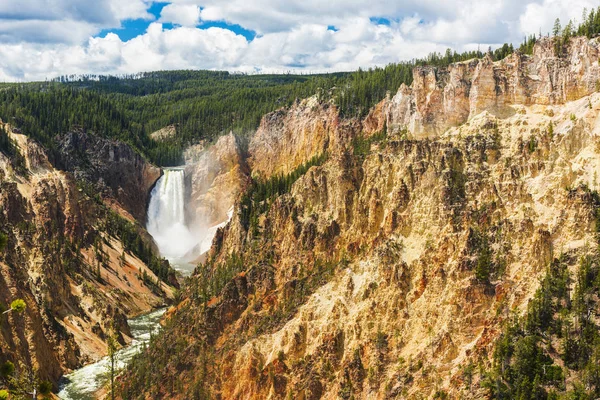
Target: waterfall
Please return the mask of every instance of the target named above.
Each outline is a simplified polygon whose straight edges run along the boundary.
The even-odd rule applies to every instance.
[[[177,260],[185,256],[198,242],[185,223],[185,200],[184,173],[183,169],[166,169],[163,175],[156,184],[152,192],[148,212],[147,230],[153,237],[160,250],[161,255],[171,260]]]

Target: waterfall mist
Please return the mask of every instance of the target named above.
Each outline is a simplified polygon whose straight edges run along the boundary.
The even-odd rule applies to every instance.
[[[148,212],[147,230],[153,237],[162,255],[170,260],[178,260],[187,255],[198,243],[198,237],[187,227],[185,219],[185,198],[184,175],[183,169],[166,169],[163,175],[156,184],[152,192]]]

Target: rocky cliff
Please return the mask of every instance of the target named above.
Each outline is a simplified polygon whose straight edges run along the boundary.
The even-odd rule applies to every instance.
[[[238,196],[247,185],[249,172],[243,148],[239,138],[230,134],[221,137],[214,145],[207,148],[201,147],[199,154],[194,157],[190,156],[192,152],[188,150],[187,162],[185,170],[185,186],[188,191],[186,195],[186,209],[188,226],[202,225],[208,227],[224,222],[228,219],[228,213],[233,206]]]
[[[161,174],[161,170],[148,162],[128,145],[118,141],[104,138],[82,131],[76,130],[57,137],[58,147],[58,163],[61,168],[72,173],[75,179],[89,182],[97,193],[106,198],[110,197],[118,202],[124,209],[141,222],[145,222],[146,209],[150,190]]]
[[[133,237],[143,234],[143,230],[128,214],[141,215],[138,210],[145,208],[145,202],[136,204],[158,176],[159,170],[147,165],[125,145],[94,139],[82,133],[71,134],[62,142],[66,166],[75,173],[58,170],[49,162],[42,148],[26,136],[10,132],[10,136],[26,165],[17,168],[14,161],[0,152],[0,233],[8,240],[0,254],[0,306],[5,307],[18,297],[24,299],[27,307],[23,314],[9,313],[1,316],[0,349],[0,365],[10,360],[21,375],[26,376],[31,371],[33,376],[56,383],[62,374],[106,355],[106,337],[114,324],[123,345],[130,340],[127,318],[150,310],[163,304],[172,294],[172,288],[161,282],[147,264],[152,257],[151,244],[139,239],[134,245]],[[115,196],[104,203],[101,196],[88,184],[95,179]],[[102,172],[92,166],[104,156]],[[81,159],[74,160],[76,148],[82,151]],[[128,181],[124,173],[128,168],[133,181]],[[126,211],[117,199],[131,207]]]
[[[472,370],[477,364],[482,372],[491,364],[492,354],[507,318],[525,311],[549,265],[562,254],[572,272],[581,256],[595,252],[598,206],[594,199],[600,165],[600,111],[598,39],[572,39],[566,57],[555,57],[549,40],[538,42],[532,56],[515,54],[496,64],[486,59],[453,64],[446,69],[416,68],[414,84],[378,104],[364,121],[339,121],[335,107],[310,99],[266,116],[249,146],[251,175],[258,178],[247,191],[252,200],[239,201],[232,221],[218,233],[207,261],[183,290],[182,302],[170,311],[166,329],[123,379],[123,398],[323,399],[378,398],[486,398],[487,392],[481,383],[483,375]],[[283,181],[264,181],[275,173],[293,177],[301,164],[326,151],[329,157],[311,167],[286,190]]]
[[[298,102],[288,110],[282,109],[264,116],[258,129],[251,139],[248,151],[250,156],[248,162],[254,176],[268,178],[276,174],[288,174],[298,166],[330,148],[334,148],[339,145],[338,130],[339,122],[338,113],[335,107],[327,103],[320,103],[316,96]]]
[[[395,96],[385,100],[372,110],[364,125],[366,133],[381,131],[385,123],[392,132],[407,130],[412,138],[436,137],[450,127],[457,126],[485,110],[499,117],[506,117],[515,112],[511,105],[546,105],[563,104],[594,92],[598,89],[600,72],[598,61],[600,54],[600,41],[580,37],[569,41],[566,57],[554,57],[555,47],[551,38],[542,38],[536,45],[532,56],[515,53],[501,61],[493,62],[490,57],[453,64],[446,68],[420,67],[414,69],[412,87],[403,85]]]

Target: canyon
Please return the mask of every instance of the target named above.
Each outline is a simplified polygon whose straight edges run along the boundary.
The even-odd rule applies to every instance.
[[[26,312],[3,314],[0,354],[0,364],[13,364],[22,376],[29,374],[39,380],[51,382],[56,390],[63,375],[69,375],[61,395],[67,398],[89,398],[106,372],[107,339],[114,335],[126,359],[141,349],[140,342],[150,321],[156,321],[158,311],[151,313],[147,322],[145,315],[172,302],[181,280],[193,270],[193,261],[208,250],[216,230],[228,221],[235,198],[242,190],[247,175],[240,163],[240,146],[232,135],[223,137],[198,159],[190,160],[185,169],[185,189],[183,169],[163,170],[152,165],[127,144],[78,129],[56,137],[57,149],[52,163],[44,148],[8,124],[1,124],[16,149],[12,156],[0,152],[0,225],[6,242],[0,255],[2,272],[0,305],[6,307],[15,299],[24,299]],[[86,365],[91,367],[76,375],[70,374]],[[132,333],[129,323],[142,326]],[[189,210],[203,219],[189,218]],[[169,245],[179,244],[171,255]]]
[[[555,57],[552,39],[541,39],[530,56],[516,53],[496,63],[487,58],[456,63],[446,68],[416,67],[412,87],[404,87],[375,106],[364,120],[342,119],[332,103],[313,97],[265,116],[249,143],[244,166],[254,181],[237,200],[231,221],[217,233],[208,256],[182,290],[182,301],[168,312],[165,328],[143,355],[133,363],[122,379],[122,398],[300,398],[486,398],[483,371],[491,366],[494,349],[510,316],[524,314],[549,266],[560,257],[574,273],[581,257],[595,252],[597,221],[593,192],[598,188],[599,152],[598,39],[571,38],[565,56]],[[282,182],[294,176],[289,191]]]
[[[0,351],[0,361],[13,363],[19,370],[30,371],[55,385],[63,374],[99,359],[107,353],[106,337],[114,330],[122,346],[131,341],[127,319],[162,306],[172,299],[175,284],[174,272],[155,257],[153,241],[135,218],[144,216],[146,200],[140,193],[148,192],[162,171],[146,162],[126,145],[91,136],[81,131],[69,133],[61,144],[61,154],[64,158],[55,162],[64,168],[58,169],[51,163],[42,147],[7,124],[2,125],[16,146],[17,156],[10,158],[0,153],[0,225],[7,242],[0,256],[0,304],[7,305],[16,298],[22,298],[27,306],[24,313],[3,315]],[[127,168],[127,181],[119,181],[124,176],[116,172]],[[163,280],[156,275],[157,267],[164,271]],[[74,151],[78,153],[76,166],[72,161]]]
[[[1,123],[16,147],[17,155],[0,154],[0,230],[8,243],[0,253],[0,303],[5,309],[16,297],[25,300],[26,311],[1,315],[0,365],[8,361],[56,385],[62,376],[105,357],[108,337],[114,334],[125,349],[135,335],[127,320],[151,312],[153,327],[166,307],[160,333],[146,334],[149,344],[130,348],[137,353],[116,382],[122,399],[282,399],[487,398],[486,372],[494,366],[494,354],[510,320],[526,314],[551,266],[560,261],[575,276],[582,259],[596,255],[598,246],[600,146],[600,38],[572,37],[559,57],[552,38],[538,39],[530,56],[516,52],[496,62],[489,55],[440,67],[415,66],[411,86],[401,85],[361,117],[344,117],[335,102],[321,92],[263,116],[255,132],[245,135],[228,134],[190,146],[183,154],[184,165],[162,169],[153,165],[131,145],[78,128],[56,136],[51,149],[46,149],[10,124]],[[179,127],[170,125],[152,135],[156,141],[177,137]],[[574,387],[572,377],[564,385]]]

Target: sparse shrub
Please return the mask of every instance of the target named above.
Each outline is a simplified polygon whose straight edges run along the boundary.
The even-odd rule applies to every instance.
[[[489,283],[489,282],[493,267],[492,262],[492,252],[489,244],[489,240],[487,234],[483,232],[483,234],[478,235],[478,250],[479,252],[475,269],[475,275],[478,280],[483,283]]]
[[[326,153],[316,156],[299,166],[288,175],[275,175],[266,180],[260,179],[256,179],[242,197],[240,201],[240,219],[246,230],[250,228],[254,235],[259,234],[258,223],[258,219],[260,215],[267,212],[275,198],[289,192],[296,181],[308,171],[311,167],[323,165],[328,158],[328,154]]]
[[[421,370],[423,367],[423,361],[424,360],[420,359],[419,360],[416,364],[412,364],[411,362],[410,370],[411,372],[415,372]]]
[[[382,352],[386,350],[388,345],[388,339],[386,334],[381,331],[378,331],[376,336],[375,345],[378,351]]]
[[[26,308],[26,304],[24,300],[22,299],[16,299],[11,303],[10,308],[11,310],[16,312],[18,313],[22,313]]]
[[[464,367],[462,373],[463,378],[466,385],[470,390],[472,384],[474,372],[474,367],[475,367],[473,363],[470,363]]]
[[[447,177],[447,187],[446,198],[449,204],[462,206],[464,204],[464,200],[466,196],[466,190],[465,188],[467,180],[467,176],[464,172],[464,164],[461,153],[457,151],[448,158],[449,166],[449,171]]]
[[[6,361],[0,368],[0,373],[2,377],[6,378],[10,376],[14,373],[15,369],[15,367],[13,363],[9,361]]]
[[[22,175],[26,174],[26,165],[25,160],[23,156],[20,152],[17,146],[14,142],[9,136],[3,125],[0,125],[0,151],[9,157],[16,172]]]
[[[170,266],[169,262],[165,259],[156,256],[151,245],[143,240],[137,226],[124,218],[112,210],[104,207],[103,212],[105,213],[103,222],[106,232],[112,236],[118,238],[123,244],[125,253],[133,254],[145,263],[154,274],[163,281],[167,283],[175,279],[175,272]],[[96,272],[97,277],[101,279],[99,272],[100,263],[106,264],[106,253],[102,249],[102,245],[99,238],[94,242],[97,249],[96,255],[99,263]]]
[[[537,147],[537,142],[536,138],[532,135],[531,135],[528,143],[528,147],[529,153],[533,153],[536,151]]]
[[[322,373],[326,380],[330,381],[333,380],[334,376],[334,369],[329,359],[327,359],[323,365],[322,369]]]
[[[384,130],[380,132],[374,134],[366,139],[363,135],[358,136],[352,141],[353,151],[354,156],[359,157],[366,157],[370,152],[372,144],[378,143],[382,146],[385,146],[387,143],[387,126],[384,126]]]
[[[47,381],[41,381],[39,385],[39,390],[42,395],[48,395],[51,393],[53,386],[51,382]]]
[[[347,378],[340,386],[340,388],[338,392],[338,396],[342,399],[347,400],[351,398],[352,396],[353,389],[351,381]]]
[[[435,399],[439,399],[443,400],[448,399],[448,394],[446,391],[439,389],[438,389],[434,395],[433,398]]]
[[[3,252],[7,244],[8,238],[6,234],[1,232],[0,233],[0,252]]]
[[[7,314],[14,311],[15,312],[19,313],[23,312],[26,308],[26,304],[24,300],[20,299],[16,299],[10,304],[10,308],[2,313],[3,314]]]

